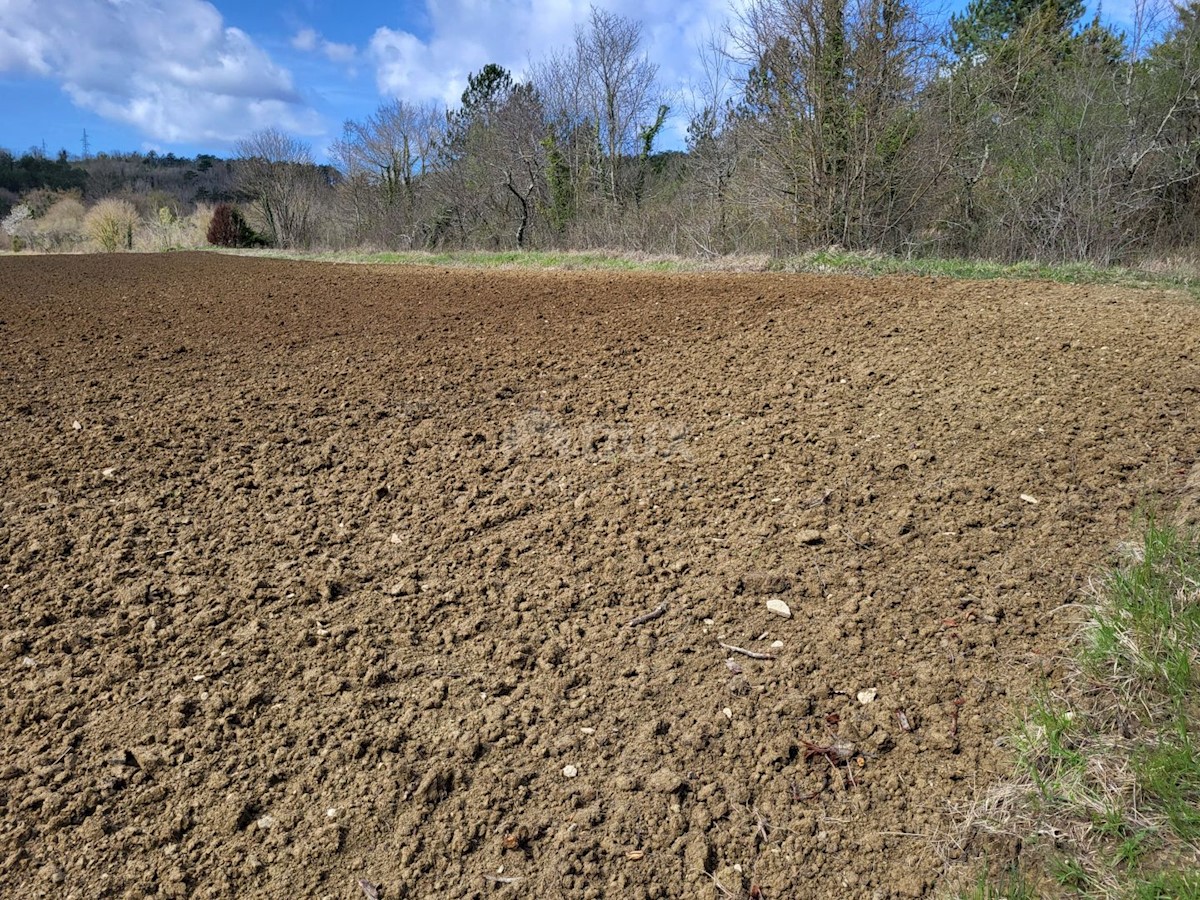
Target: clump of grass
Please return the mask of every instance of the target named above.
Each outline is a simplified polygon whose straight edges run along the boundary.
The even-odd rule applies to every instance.
[[[1200,544],[1194,535],[1150,523],[1139,546],[1126,548],[1126,561],[1096,586],[1079,637],[1071,674],[1059,695],[1045,691],[1035,697],[1011,741],[1017,757],[1017,776],[990,791],[973,827],[1017,837],[1033,852],[1022,854],[1023,872],[1039,884],[1053,884],[1065,896],[1120,898],[1200,898],[1200,657]]]
[[[994,877],[989,877],[986,870],[981,870],[979,875],[968,891],[962,894],[962,900],[1037,900],[1038,894],[1035,888],[1031,885],[1018,867],[1010,866]]]

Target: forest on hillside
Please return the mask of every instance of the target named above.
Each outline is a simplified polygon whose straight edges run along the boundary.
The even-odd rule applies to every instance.
[[[478,249],[602,248],[703,256],[761,253],[783,256],[831,246],[906,255],[1122,264],[1192,253],[1200,223],[1200,0],[1177,6],[1138,0],[1127,32],[1086,15],[1081,0],[976,0],[949,21],[930,21],[908,0],[750,0],[729,30],[699,49],[703,74],[684,96],[664,96],[639,23],[594,7],[572,43],[533,61],[523,81],[496,64],[472,74],[457,108],[390,99],[363,121],[348,121],[321,166],[306,143],[274,129],[256,132],[238,144],[233,159],[107,153],[84,159],[0,151],[0,216],[15,248],[73,249],[108,227],[107,249],[203,244],[216,206],[229,204],[242,224],[226,241],[264,243],[283,248]],[[685,149],[662,151],[663,130],[671,114],[689,121]]]

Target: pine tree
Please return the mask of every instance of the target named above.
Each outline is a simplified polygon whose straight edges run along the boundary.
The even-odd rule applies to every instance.
[[[1005,41],[1028,28],[1033,28],[1048,38],[1057,39],[1068,37],[1084,14],[1084,0],[971,0],[963,14],[951,16],[951,28],[947,43],[950,50],[959,60],[974,61],[979,55],[989,56]]]

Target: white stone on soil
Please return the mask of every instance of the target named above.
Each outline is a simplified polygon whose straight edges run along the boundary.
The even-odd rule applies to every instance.
[[[792,613],[788,604],[781,600],[777,599],[772,599],[767,601],[766,605],[768,610],[773,613],[784,618],[791,618]]]

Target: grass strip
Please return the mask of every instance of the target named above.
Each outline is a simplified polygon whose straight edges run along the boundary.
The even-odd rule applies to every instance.
[[[1200,576],[1200,543],[1193,533],[1149,523],[1139,544],[1124,547],[1124,561],[1094,587],[1067,679],[1057,694],[1045,689],[1034,697],[1010,739],[1017,761],[1015,776],[992,788],[967,827],[1021,840],[1021,859],[995,877],[982,875],[963,896],[978,900],[1055,896],[1141,900],[1200,897]]]
[[[785,257],[761,255],[733,256],[709,259],[604,251],[442,251],[345,251],[311,252],[266,250],[220,251],[268,257],[357,264],[426,266],[475,269],[586,270],[681,273],[718,272],[840,274],[867,277],[894,276],[940,277],[976,280],[1036,280],[1075,284],[1099,284],[1138,288],[1170,288],[1184,290],[1200,298],[1200,278],[1191,273],[1195,266],[1162,264],[1154,270],[1099,266],[1087,263],[1052,264],[1035,262],[1001,263],[984,260],[900,257],[874,252],[830,249]]]

